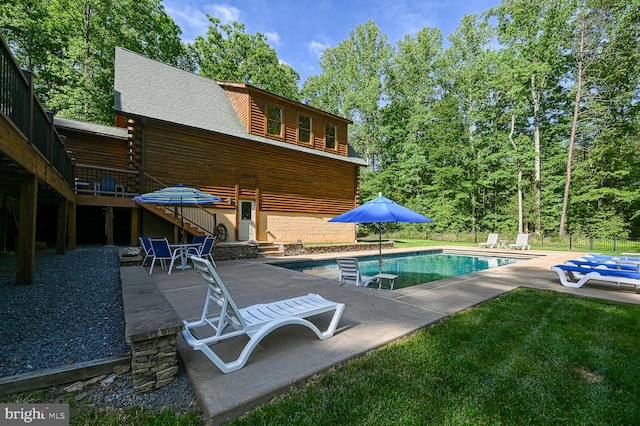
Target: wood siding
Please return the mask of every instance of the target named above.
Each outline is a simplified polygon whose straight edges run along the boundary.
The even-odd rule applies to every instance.
[[[348,157],[348,128],[349,120],[344,119],[297,102],[291,101],[254,88],[232,84],[221,83],[227,94],[235,110],[250,134],[336,154]],[[267,107],[271,105],[281,107],[283,113],[282,124],[284,128],[281,137],[267,134],[266,127]],[[312,118],[312,143],[298,142],[298,121],[300,114]],[[325,149],[325,124],[331,124],[336,126],[336,149]]]
[[[234,87],[230,87],[226,92],[230,100],[232,105],[238,116],[241,120],[245,128],[249,133],[249,125],[250,117],[249,113],[250,109],[249,110],[250,101],[249,96],[244,90]]]
[[[144,128],[145,136],[144,168],[146,173],[167,184],[183,183],[204,189],[225,199],[230,198],[233,206],[237,206],[236,185],[239,189],[240,198],[256,199],[262,211],[318,213],[336,215],[355,207],[358,165],[262,144],[154,121],[147,120]]]
[[[95,135],[86,133],[82,133],[66,129],[59,129],[58,132],[66,137],[65,143],[66,149],[72,152],[72,157],[76,158],[76,162],[82,164],[121,169],[128,169],[129,165],[128,146],[128,142],[125,140],[116,139],[112,137]]]

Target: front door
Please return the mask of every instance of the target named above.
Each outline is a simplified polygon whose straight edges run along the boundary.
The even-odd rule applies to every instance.
[[[255,239],[255,202],[247,200],[240,200],[240,215],[238,233],[238,240],[243,241],[253,239]]]

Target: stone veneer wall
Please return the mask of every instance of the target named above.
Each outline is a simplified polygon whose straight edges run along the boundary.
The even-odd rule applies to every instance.
[[[184,327],[180,318],[146,271],[141,265],[132,267],[121,267],[122,295],[125,320],[125,340],[131,347],[131,374],[133,381],[134,392],[148,392],[165,386],[173,381],[178,370],[178,357],[176,345],[177,334],[181,332]]]
[[[176,343],[176,333],[132,343],[132,370],[133,386],[134,392],[146,392],[166,386],[174,380],[178,369],[178,365]]]
[[[230,260],[239,259],[258,258],[258,248],[257,244],[239,243],[220,243],[214,247],[212,252],[214,260]]]
[[[275,243],[273,244],[279,247],[284,256],[302,255],[328,253],[361,251],[370,250],[378,250],[380,246],[379,242],[371,243],[338,244],[304,246],[304,243]],[[394,248],[394,241],[382,242],[382,249]]]

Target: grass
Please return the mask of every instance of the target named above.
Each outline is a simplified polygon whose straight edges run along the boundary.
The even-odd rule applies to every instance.
[[[541,291],[522,288],[453,316],[429,328],[317,376],[231,423],[235,425],[273,424],[412,425],[461,425],[474,424],[507,425],[537,424],[544,425],[619,425],[640,424],[640,406],[636,403],[640,390],[640,306],[579,297],[550,291]]]
[[[59,387],[55,387],[34,392],[7,396],[0,398],[0,402],[5,403],[33,404],[44,403],[65,403],[69,405],[69,426],[120,426],[124,425],[173,426],[197,426],[205,424],[200,411],[191,411],[184,413],[175,413],[167,409],[158,412],[138,407],[133,407],[125,409],[120,409],[109,407],[98,407],[75,394],[65,394]]]

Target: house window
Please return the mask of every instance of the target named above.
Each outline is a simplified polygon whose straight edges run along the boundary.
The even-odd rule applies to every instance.
[[[298,141],[304,143],[311,143],[311,119],[312,118],[300,115],[298,122]]]
[[[328,149],[336,149],[336,126],[331,124],[326,124],[325,129],[325,147]]]
[[[277,106],[269,105],[267,108],[267,134],[282,137],[282,108]]]

